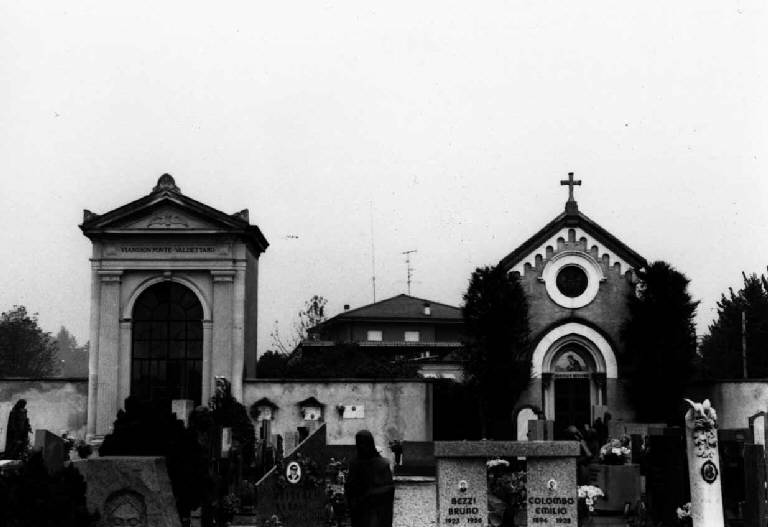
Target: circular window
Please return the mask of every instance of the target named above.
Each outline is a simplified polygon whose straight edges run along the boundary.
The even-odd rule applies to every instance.
[[[600,282],[605,279],[600,265],[586,253],[574,251],[564,251],[551,259],[545,266],[540,280],[544,282],[547,294],[556,304],[569,309],[576,309],[586,306],[596,297],[599,289]]]
[[[586,273],[581,267],[574,265],[566,265],[558,273],[556,277],[556,287],[564,296],[571,298],[575,298],[581,295],[587,289],[588,281],[588,277]]]

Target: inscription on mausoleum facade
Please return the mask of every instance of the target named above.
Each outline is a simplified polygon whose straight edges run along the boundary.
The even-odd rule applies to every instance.
[[[129,246],[120,246],[120,252],[124,254],[143,253],[180,253],[184,254],[191,253],[207,253],[212,254],[216,252],[216,247],[210,246],[196,247],[198,246],[137,246],[133,247]]]

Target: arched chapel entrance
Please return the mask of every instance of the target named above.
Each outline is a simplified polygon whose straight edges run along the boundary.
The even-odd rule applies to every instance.
[[[146,402],[169,402],[174,399],[192,399],[198,406],[201,402],[202,390],[203,338],[203,308],[195,293],[183,285],[170,281],[164,281],[151,286],[141,293],[134,305],[133,314],[130,394]]]
[[[615,355],[610,345],[603,336],[593,329],[580,323],[570,322],[557,327],[549,332],[539,341],[533,356],[533,376],[541,378],[542,398],[546,418],[555,421],[555,438],[562,438],[565,431],[571,424],[583,430],[584,425],[593,423],[593,409],[607,405],[606,379],[615,379],[617,374]]]

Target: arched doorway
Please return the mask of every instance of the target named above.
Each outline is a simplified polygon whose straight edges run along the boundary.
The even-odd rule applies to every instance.
[[[556,437],[560,438],[564,437],[566,429],[572,425],[583,430],[585,424],[591,424],[591,414],[592,402],[597,398],[593,396],[592,374],[598,370],[590,354],[581,344],[574,342],[568,342],[555,352],[551,364],[551,370],[554,380],[554,398],[555,430]]]
[[[174,399],[192,399],[196,405],[201,403],[202,388],[203,338],[203,307],[193,291],[181,284],[169,280],[151,286],[141,293],[134,305],[132,316],[132,345],[130,394],[144,401],[155,402],[169,402]]]
[[[617,368],[616,357],[610,344],[603,335],[593,328],[578,322],[568,322],[551,329],[539,340],[534,350],[532,361],[533,377],[541,379],[543,409],[546,419],[555,421],[555,437],[562,437],[562,433],[570,424],[582,428],[584,424],[591,423],[594,411],[605,409],[608,404],[607,382],[617,378]]]

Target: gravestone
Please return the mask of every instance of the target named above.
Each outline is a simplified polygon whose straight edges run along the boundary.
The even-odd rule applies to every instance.
[[[44,429],[39,429],[35,431],[33,448],[40,451],[42,455],[44,464],[49,474],[55,474],[64,468],[65,453],[64,442],[62,438]]]
[[[715,409],[711,407],[709,399],[697,404],[688,400],[690,407],[685,415],[686,431],[686,447],[688,462],[691,502],[691,516],[693,527],[724,527],[722,480],[718,442],[717,415]]]
[[[86,501],[89,512],[98,511],[100,518],[99,527],[105,527],[115,525],[129,525],[139,527],[181,527],[173,493],[163,457],[102,457],[74,461],[73,466],[84,476],[86,483]]]
[[[530,420],[528,426],[528,440],[536,441],[553,440],[554,438],[554,421],[548,420]]]
[[[578,505],[576,471],[576,460],[580,452],[579,442],[569,441],[526,441],[522,442],[502,441],[435,442],[435,456],[437,460],[437,482],[438,486],[437,507],[437,526],[484,526],[488,521],[487,480],[486,460],[493,458],[525,457],[527,461],[527,526],[532,527],[578,525],[577,509]]]
[[[676,509],[689,500],[689,484],[685,440],[679,428],[675,428],[676,435],[669,435],[660,430],[658,434],[650,435],[647,440],[646,461],[646,493],[649,511],[655,522],[672,525],[677,522]]]
[[[171,403],[171,408],[177,419],[183,421],[185,429],[188,425],[189,417],[194,409],[194,401],[189,399],[174,399]]]
[[[749,427],[752,433],[752,443],[766,446],[766,437],[768,437],[768,419],[766,419],[766,412],[762,411],[749,417]]]
[[[744,448],[745,488],[745,497],[743,513],[744,517],[744,524],[748,526],[765,526],[768,518],[768,495],[766,473],[766,463],[764,447],[760,444],[745,444]]]

